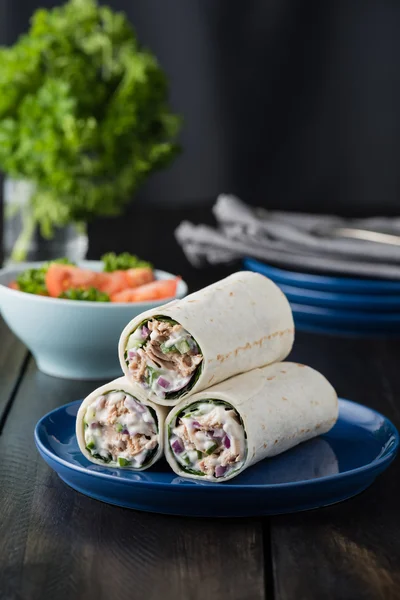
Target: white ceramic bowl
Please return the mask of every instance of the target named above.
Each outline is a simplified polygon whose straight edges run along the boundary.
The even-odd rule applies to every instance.
[[[120,334],[129,321],[142,312],[170,301],[165,299],[157,302],[129,303],[110,303],[84,302],[62,299],[57,299],[30,294],[10,289],[6,286],[17,277],[18,272],[26,269],[39,267],[42,263],[26,263],[20,267],[12,267],[0,270],[0,308],[2,316],[10,328],[26,345],[32,353],[41,371],[52,376],[74,379],[110,379],[122,375],[118,358],[118,342]],[[102,270],[102,263],[95,261],[82,261],[79,266],[95,270]],[[187,285],[183,280],[178,283],[177,298],[187,295]],[[167,272],[155,270],[156,279],[168,279],[175,276]]]

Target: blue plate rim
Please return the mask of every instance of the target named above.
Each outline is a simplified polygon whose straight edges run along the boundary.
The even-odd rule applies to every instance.
[[[342,285],[353,286],[359,289],[365,289],[369,287],[371,289],[383,287],[394,290],[400,294],[400,280],[388,279],[379,279],[348,277],[337,275],[325,275],[317,273],[310,273],[298,271],[294,271],[272,265],[261,260],[247,256],[243,258],[243,268],[258,272],[259,267],[268,269],[272,273],[268,276],[273,280],[273,275],[282,277],[290,277],[296,279],[298,283],[303,283],[323,285]],[[290,285],[296,285],[292,283]]]
[[[398,294],[363,294],[355,292],[344,292],[320,290],[309,288],[304,288],[298,285],[294,285],[285,283],[277,283],[278,287],[283,291],[286,296],[302,295],[305,299],[308,295],[307,302],[310,299],[316,302],[338,302],[338,299],[348,303],[346,310],[359,310],[349,306],[358,303],[370,304],[380,313],[382,310],[382,305],[387,313],[400,312],[400,289]],[[398,310],[388,310],[386,305],[397,305]],[[359,312],[364,312],[369,313],[374,312],[369,308],[367,309],[363,306]],[[304,302],[296,301],[291,301],[300,304],[304,304]],[[315,304],[322,308],[326,308],[321,304]]]
[[[357,402],[342,398],[338,398],[339,404],[346,403],[370,411],[379,417],[390,426],[395,442],[391,449],[369,463],[342,473],[324,476],[317,479],[269,484],[249,484],[239,485],[232,483],[225,483],[201,482],[203,486],[198,486],[190,480],[187,481],[193,484],[186,487],[186,491],[191,490],[210,489],[219,490],[223,489],[240,491],[276,489],[288,489],[306,485],[319,485],[333,480],[338,481],[359,475],[365,472],[372,472],[389,463],[395,458],[399,447],[400,436],[399,432],[391,420],[376,410]],[[91,471],[86,468],[68,462],[46,448],[40,439],[39,430],[43,422],[56,411],[70,407],[82,402],[84,400],[76,400],[58,407],[50,411],[40,418],[35,427],[34,434],[35,443],[40,453],[44,454],[54,461],[71,470],[88,475],[117,483],[115,476],[99,471]],[[127,485],[170,489],[171,483],[152,481],[141,481],[129,482],[125,480],[119,481],[122,485]]]

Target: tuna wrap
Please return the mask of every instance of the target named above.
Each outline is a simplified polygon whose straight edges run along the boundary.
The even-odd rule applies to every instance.
[[[156,462],[163,455],[163,439],[164,425],[167,411],[165,407],[158,406],[145,399],[140,386],[129,381],[124,376],[96,389],[82,402],[77,415],[76,426],[76,432],[79,448],[89,461],[108,467],[122,467],[137,470],[144,470]]]
[[[298,364],[281,362],[241,374],[182,400],[167,416],[165,428],[165,453],[168,463],[177,474],[186,477],[219,482],[229,480],[260,460],[277,455],[300,443],[327,432],[332,428],[338,418],[338,404],[336,392],[323,375],[309,367]]]
[[[284,359],[290,352],[294,339],[294,326],[290,306],[285,296],[273,282],[262,275],[250,272],[239,272],[184,298],[143,313],[132,320],[121,334],[119,345],[119,356],[122,369],[129,379],[138,383],[149,398],[156,403],[171,406],[176,405],[180,399],[200,391],[240,373]]]

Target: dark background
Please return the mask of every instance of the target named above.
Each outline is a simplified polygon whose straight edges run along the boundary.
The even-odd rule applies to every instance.
[[[96,221],[89,226],[89,258],[97,258],[108,250],[135,252],[168,270],[172,264],[193,285],[200,287],[201,273],[190,268],[174,239],[173,231],[182,219],[213,224],[210,208],[219,192],[233,192],[251,204],[272,208],[358,216],[378,214],[400,214],[400,2],[377,0],[109,0],[109,5],[128,14],[141,42],[153,50],[168,75],[172,108],[184,117],[181,139],[183,153],[169,169],[154,175],[138,194],[123,217]],[[48,0],[0,0],[0,43],[11,44],[28,28],[31,13],[40,6],[49,7],[61,3]],[[225,274],[223,268],[214,272],[214,279]]]
[[[109,0],[108,5],[128,13],[141,41],[155,52],[169,76],[172,106],[184,116],[185,124],[181,139],[185,151],[169,171],[155,175],[138,196],[137,203],[192,207],[210,201],[220,192],[235,192],[247,201],[268,207],[348,214],[398,213],[400,182],[400,35],[400,2],[379,0],[320,0],[308,1],[282,0]],[[28,26],[29,18],[35,8],[57,4],[48,0],[0,0],[0,43],[12,43]]]

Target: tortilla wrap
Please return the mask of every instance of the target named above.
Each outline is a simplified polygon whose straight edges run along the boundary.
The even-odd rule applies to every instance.
[[[188,385],[173,395],[169,393],[158,395],[151,390],[147,390],[147,396],[156,403],[171,406],[176,405],[180,399],[200,391],[236,375],[286,358],[292,347],[294,339],[294,324],[290,306],[285,296],[273,282],[260,274],[249,272],[237,272],[227,278],[186,297],[145,312],[133,319],[122,332],[119,343],[119,356],[122,369],[128,378],[134,377],[134,372],[128,365],[128,343],[135,331],[150,319],[160,316],[169,318],[181,325],[193,338],[202,356],[202,360]]]
[[[94,463],[109,467],[124,467],[139,471],[149,468],[152,465],[163,455],[163,444],[164,426],[165,420],[168,410],[164,407],[156,405],[146,399],[138,385],[131,382],[125,377],[120,377],[96,389],[84,399],[77,414],[76,425],[76,434],[79,447],[81,451],[88,460]],[[148,427],[148,422],[155,414],[156,429],[154,437],[156,443],[149,460],[145,460],[142,466],[137,467],[132,464],[115,464],[113,460],[106,462],[99,458],[95,458],[87,447],[87,439],[85,439],[85,431],[87,431],[87,425],[85,428],[85,421],[88,407],[92,405],[96,400],[103,397],[107,400],[112,392],[121,392],[128,395],[141,405],[148,408],[153,412],[144,411],[140,414],[135,411],[135,418],[137,423],[136,427],[144,433],[148,433],[141,426]],[[146,414],[146,422],[140,423],[141,414]],[[96,428],[96,434],[99,429],[105,431],[106,427],[99,427],[95,422]],[[126,441],[130,436],[128,434],[124,438]],[[126,414],[130,410],[124,410]],[[136,406],[131,401],[131,405]],[[123,429],[120,436],[122,438]],[[115,426],[118,427],[119,423]]]
[[[182,400],[168,415],[165,426],[165,454],[168,462],[174,471],[183,477],[220,482],[230,479],[260,460],[277,455],[300,443],[329,431],[336,422],[338,415],[338,402],[336,392],[325,377],[310,367],[294,363],[281,362],[241,374]],[[234,458],[226,469],[223,465],[226,464],[226,458],[220,459],[231,451],[220,445],[216,453],[205,457],[205,462],[217,461],[216,466],[211,464],[210,471],[202,475],[198,474],[200,469],[201,461],[186,467],[184,463],[190,459],[189,449],[194,447],[185,443],[188,433],[192,441],[199,435],[195,428],[195,433],[182,425],[186,417],[191,424],[203,425],[200,434],[204,434],[204,424],[196,414],[195,404],[203,411],[203,401],[211,403],[217,401],[226,403],[236,411],[240,425],[244,430],[244,450],[236,463]],[[206,414],[205,419],[209,418],[209,429],[211,434],[207,430],[205,436],[212,436],[213,441],[220,425],[212,423],[211,416]],[[230,448],[235,447],[235,441],[224,424],[222,435],[228,433]],[[207,450],[208,446],[199,447],[196,441],[195,450]],[[235,435],[241,433],[236,422]],[[183,437],[180,432],[183,426],[185,430]],[[184,444],[184,451],[179,447]]]

